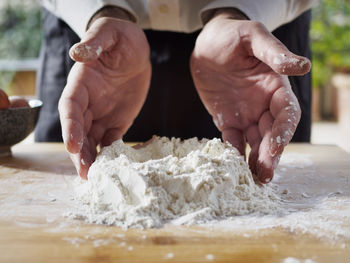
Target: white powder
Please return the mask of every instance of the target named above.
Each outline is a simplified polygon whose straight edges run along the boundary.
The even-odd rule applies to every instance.
[[[277,65],[283,64],[282,63],[282,61],[278,58],[276,57],[273,59],[273,63]]]
[[[289,258],[285,258],[283,261],[283,263],[317,263],[314,260],[310,259],[300,260],[296,258],[292,257],[287,257]]]
[[[103,50],[101,46],[98,46],[97,50],[96,51],[97,56],[99,57]]]
[[[128,251],[133,251],[134,247],[133,249],[133,246],[129,246],[128,249]]]
[[[205,139],[199,141],[195,138],[183,141],[179,139],[154,136],[151,140],[144,144],[131,147],[118,140],[108,147],[103,148],[96,160],[90,168],[87,181],[80,180],[76,190],[78,199],[87,205],[87,209],[84,215],[78,215],[89,222],[120,226],[124,228],[135,227],[147,228],[152,227],[161,227],[164,223],[185,224],[193,224],[207,222],[211,220],[252,213],[261,214],[277,213],[279,209],[279,203],[270,186],[256,184],[246,162],[236,149],[227,143],[222,143],[220,139],[209,140]]]
[[[296,65],[300,60],[296,58],[292,57],[287,57],[286,54],[281,53],[280,52],[279,57],[274,57],[273,62],[273,63],[277,65],[286,64],[286,63]],[[305,63],[300,66],[301,67],[306,63],[308,62],[303,62]],[[301,63],[303,63],[302,61]]]
[[[172,253],[168,253],[166,256],[167,259],[170,259],[174,258],[174,254]]]
[[[211,261],[215,259],[213,258],[215,258],[213,254],[207,254],[206,256],[206,260]]]
[[[302,68],[307,62],[308,64],[307,60],[303,60],[300,64],[300,68]]]

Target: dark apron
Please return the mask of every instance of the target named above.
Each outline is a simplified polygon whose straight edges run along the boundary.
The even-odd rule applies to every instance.
[[[189,66],[189,59],[199,32],[189,34],[146,30],[145,32],[151,48],[152,76],[150,89],[145,103],[140,113],[124,137],[124,141],[144,141],[150,139],[153,134],[162,136],[177,137],[184,139],[192,137],[206,138],[221,137],[220,133],[214,125],[211,117],[204,107],[195,89],[191,76]],[[68,56],[69,49],[74,43],[79,42],[78,36],[62,21],[44,9],[43,14],[43,26],[44,36],[41,53],[41,68],[38,78],[38,90],[39,98],[45,102],[41,111],[35,134],[36,141],[62,141],[57,104],[65,84],[70,69],[74,63]],[[309,10],[290,23],[279,28],[273,32],[292,52],[310,58],[309,31],[311,14]],[[292,141],[305,142],[310,141],[311,113],[311,73],[301,77],[290,77],[290,82],[302,108],[302,117]]]

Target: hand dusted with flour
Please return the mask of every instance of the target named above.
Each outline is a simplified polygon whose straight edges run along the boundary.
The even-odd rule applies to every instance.
[[[239,150],[241,154],[245,154],[246,142],[251,146],[248,162],[251,170],[259,178],[262,183],[269,183],[272,179],[274,172],[284,148],[292,138],[300,119],[301,113],[297,98],[292,91],[287,76],[304,75],[310,70],[311,64],[307,58],[298,56],[289,51],[285,46],[268,31],[264,25],[255,21],[245,21],[245,16],[233,9],[220,9],[214,14],[212,19],[204,26],[196,41],[190,64],[193,79],[199,95],[202,101],[222,135],[223,140],[228,141]]]
[[[278,200],[270,187],[255,184],[253,177],[244,159],[234,147],[227,143],[222,143],[220,139],[209,140],[205,139],[199,141],[195,138],[183,141],[179,139],[154,136],[151,140],[144,144],[133,147],[125,145],[121,139],[103,149],[89,170],[88,181],[80,181],[76,189],[79,200],[88,205],[87,213],[82,216],[89,222],[116,225],[124,228],[135,227],[147,228],[152,227],[161,227],[164,223],[185,224],[193,224],[207,222],[214,219],[253,213],[265,214],[279,212]]]
[[[145,100],[148,91],[151,73],[151,66],[149,58],[149,46],[145,35],[141,28],[130,22],[113,18],[99,18],[93,22],[81,41],[73,46],[70,51],[70,56],[76,61],[69,74],[67,82],[59,102],[59,108],[63,140],[77,171],[82,178],[86,178],[90,166],[94,161],[97,153],[96,149],[97,145],[105,146],[122,137],[131,125],[138,114]]]

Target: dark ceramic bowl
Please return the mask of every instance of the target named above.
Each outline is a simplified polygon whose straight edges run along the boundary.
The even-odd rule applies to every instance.
[[[0,110],[0,155],[6,155],[11,153],[11,146],[21,141],[29,135],[34,129],[38,118],[39,112],[42,106],[42,101],[36,99],[32,99],[28,101],[30,107],[12,108]]]

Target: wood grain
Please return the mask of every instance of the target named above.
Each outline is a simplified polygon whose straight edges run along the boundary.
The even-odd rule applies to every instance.
[[[314,235],[288,231],[278,228],[247,231],[181,226],[167,226],[162,229],[139,230],[133,229],[125,231],[113,226],[90,225],[63,217],[59,213],[65,210],[65,201],[51,199],[50,193],[57,194],[71,191],[64,183],[75,175],[75,171],[62,144],[17,145],[13,150],[13,157],[0,158],[0,262],[166,262],[281,262],[288,257],[294,257],[300,259],[312,259],[316,262],[349,262],[350,255],[349,244],[319,238]],[[305,144],[288,145],[287,151],[308,154],[314,163],[315,176],[331,176],[338,175],[350,179],[350,156],[335,146],[316,146]],[[333,192],[332,185],[319,183],[315,178],[315,185],[323,191],[328,187]],[[37,189],[33,194],[28,193],[28,189]],[[48,189],[40,188],[40,184],[48,185]],[[15,205],[6,208],[6,201]]]

